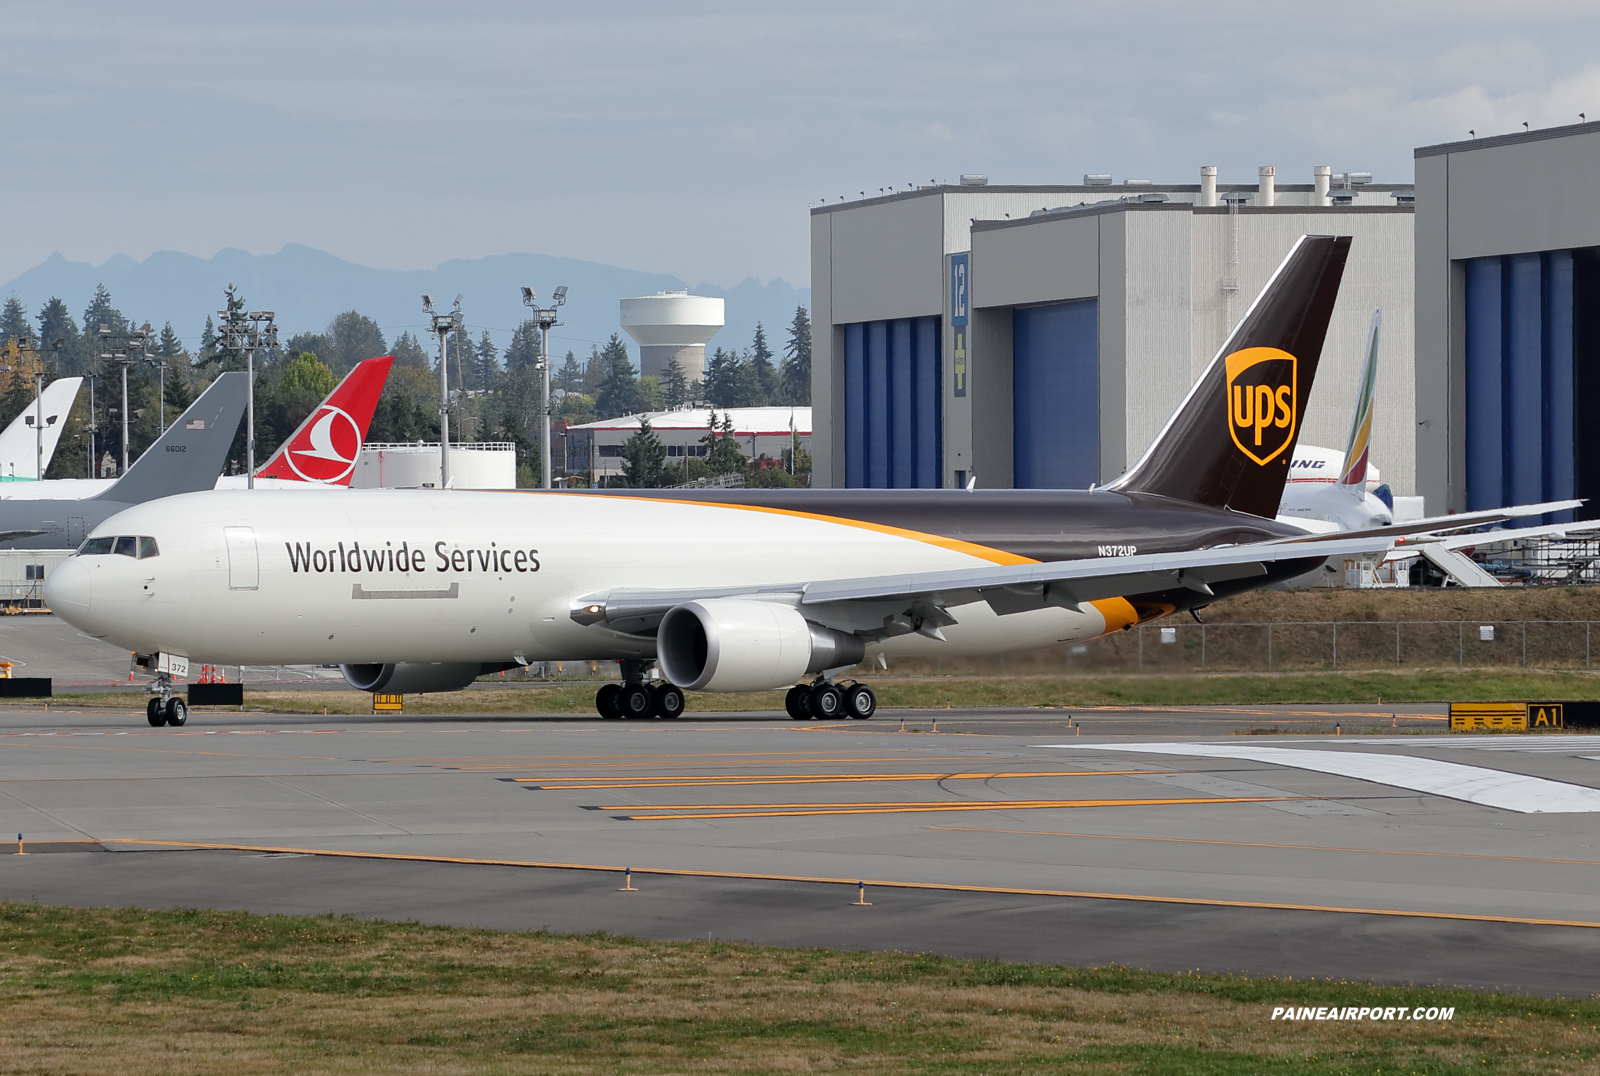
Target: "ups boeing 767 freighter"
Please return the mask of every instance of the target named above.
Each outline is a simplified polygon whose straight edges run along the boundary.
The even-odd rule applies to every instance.
[[[1348,253],[1349,237],[1306,236],[1297,244],[1144,456],[1117,482],[1092,490],[529,491],[361,490],[335,497],[284,490],[206,491],[132,508],[108,520],[45,584],[50,608],[86,633],[155,659],[151,723],[181,724],[187,715],[171,679],[189,663],[342,664],[347,681],[363,691],[408,692],[457,690],[482,674],[542,660],[619,660],[623,681],[601,689],[596,706],[605,717],[678,717],[688,691],[741,691],[791,686],[787,707],[795,718],[870,717],[876,704],[870,688],[833,679],[871,655],[997,654],[1084,640],[1298,575],[1326,558],[1385,550],[1395,528],[1320,539],[1274,519]]]

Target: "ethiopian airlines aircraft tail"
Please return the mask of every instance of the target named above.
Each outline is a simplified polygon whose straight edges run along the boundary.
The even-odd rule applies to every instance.
[[[47,471],[83,377],[58,378],[44,389],[36,403],[31,403],[0,434],[0,481],[36,480],[42,477],[39,464]],[[35,431],[42,430],[42,437]]]

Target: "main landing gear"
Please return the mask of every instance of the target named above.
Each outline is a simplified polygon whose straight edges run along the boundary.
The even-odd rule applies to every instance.
[[[596,707],[601,717],[607,719],[646,719],[651,718],[676,719],[685,711],[685,698],[681,689],[665,681],[646,683],[644,678],[649,670],[647,663],[638,661],[622,661],[624,681],[620,684],[606,684],[597,691]]]
[[[874,715],[877,705],[875,694],[867,685],[853,682],[842,686],[820,679],[810,685],[798,685],[790,689],[786,696],[785,707],[790,717],[796,720],[833,720],[847,717],[857,720],[866,720]]]
[[[150,686],[153,696],[147,702],[147,722],[154,727],[166,726],[180,727],[186,724],[188,717],[188,710],[186,700],[172,693],[172,680],[169,674],[158,674],[156,682]]]

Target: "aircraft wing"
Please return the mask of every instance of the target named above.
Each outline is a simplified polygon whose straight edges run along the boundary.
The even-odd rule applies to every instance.
[[[1444,537],[1425,536],[1401,538],[1386,558],[1392,560],[1416,555],[1420,546],[1425,545],[1454,550],[1479,546],[1494,545],[1516,540],[1533,539],[1559,539],[1568,537],[1591,536],[1600,531],[1600,520],[1574,523],[1554,524],[1511,530],[1469,533]]]
[[[1401,524],[1335,532],[1323,535],[1311,534],[1277,540],[1279,545],[1305,544],[1333,537],[1346,538],[1378,537],[1396,539],[1419,535],[1443,534],[1472,527],[1477,527],[1512,519],[1576,509],[1584,504],[1584,500],[1563,500],[1425,518]],[[1568,529],[1578,524],[1562,524]]]
[[[623,589],[585,596],[574,603],[570,616],[581,625],[599,624],[633,634],[650,634],[668,610],[684,602],[707,598],[738,597],[798,604],[811,618],[843,630],[875,631],[888,619],[903,618],[908,631],[936,632],[939,626],[956,622],[943,610],[985,600],[999,615],[1052,606],[1074,609],[1096,600],[1184,587],[1209,596],[1214,583],[1265,575],[1274,562],[1386,553],[1392,543],[1387,536],[1338,536],[1296,544],[1258,543],[1184,552],[1087,559],[801,582],[782,585],[673,590]]]

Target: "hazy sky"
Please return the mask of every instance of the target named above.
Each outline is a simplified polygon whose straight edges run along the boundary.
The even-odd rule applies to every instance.
[[[293,240],[378,268],[426,268],[448,258],[523,251],[568,256],[729,285],[747,276],[808,282],[808,202],[982,171],[997,183],[1077,182],[1085,171],[1195,183],[1200,164],[1219,164],[1222,182],[1253,182],[1257,164],[1277,164],[1280,183],[1306,182],[1315,163],[1408,183],[1414,146],[1479,135],[1600,117],[1600,4],[1464,0],[1375,3],[1080,3],[810,2],[805,4],[621,3],[70,3],[0,3],[6,168],[0,171],[0,281],[58,251],[77,261],[173,249],[208,257],[226,245],[266,254]]]

